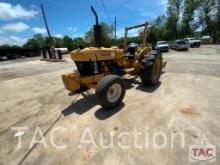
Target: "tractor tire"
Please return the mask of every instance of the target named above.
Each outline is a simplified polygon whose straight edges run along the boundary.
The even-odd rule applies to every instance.
[[[152,86],[156,85],[159,81],[161,75],[163,62],[162,58],[162,54],[159,52],[152,52],[154,53],[150,53],[147,57],[146,55],[143,60],[142,60],[140,73],[140,77],[142,82],[144,86],[148,86],[146,85]]]
[[[121,103],[124,97],[126,89],[126,85],[124,80],[120,77],[115,75],[110,75],[106,76],[98,82],[96,89],[96,93],[97,103],[106,109],[110,109],[115,107]]]

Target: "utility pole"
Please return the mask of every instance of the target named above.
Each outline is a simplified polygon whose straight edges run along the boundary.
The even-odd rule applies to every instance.
[[[49,30],[46,18],[43,6],[44,5],[40,4],[42,13],[44,20],[45,25],[46,27],[49,38],[51,39],[51,35]]]
[[[47,22],[46,16],[44,10],[42,3],[41,5],[40,3],[42,13],[44,20],[44,21],[48,35],[50,42],[50,51],[52,55],[52,58],[53,60],[56,59],[55,54],[55,48],[54,44],[53,39],[51,36]]]
[[[116,33],[116,26],[117,24],[116,19],[116,15],[115,17],[114,26],[115,38],[116,39],[117,38]]]

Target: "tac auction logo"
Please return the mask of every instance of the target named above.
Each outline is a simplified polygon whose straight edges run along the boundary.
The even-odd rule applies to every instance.
[[[190,145],[189,148],[189,161],[193,162],[198,161],[207,161],[212,162],[216,161],[216,146],[214,145]]]

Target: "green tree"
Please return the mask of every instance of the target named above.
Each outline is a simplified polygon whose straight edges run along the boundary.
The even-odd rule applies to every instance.
[[[216,23],[216,27],[215,25],[216,29],[216,42],[220,43],[220,0],[216,0],[215,2],[216,6],[215,5],[216,10],[215,18],[216,22],[215,20]]]
[[[61,38],[54,37],[53,40],[54,44],[56,48],[59,48],[63,47],[63,39]]]
[[[6,44],[4,45],[0,45],[0,48],[3,49],[7,49],[11,48],[11,46]]]
[[[43,49],[49,50],[51,45],[51,38],[47,37],[45,37],[44,44],[43,45]]]
[[[12,45],[11,48],[14,49],[20,49],[22,47],[17,45]]]
[[[37,43],[38,43],[40,48],[43,48],[44,46],[45,39],[42,34],[36,34],[32,37],[35,39],[36,39]]]
[[[32,37],[33,38],[28,39],[28,40],[23,46],[24,48],[28,48],[41,49],[45,47],[45,39],[42,34],[37,34]]]
[[[28,41],[22,46],[25,48],[29,48],[40,49],[40,46],[38,42],[35,38],[32,38],[28,39]]]
[[[65,35],[63,38],[63,47],[67,47],[69,51],[73,50],[74,46],[73,48],[73,42],[72,38],[68,37],[70,36]]]
[[[182,30],[181,35],[183,37],[185,37],[193,35],[194,31],[198,28],[196,23],[194,19],[194,15],[196,10],[198,7],[198,5],[199,1],[197,0],[185,0],[184,3],[182,19],[182,27],[181,32]]]
[[[170,39],[177,39],[179,36],[180,18],[182,12],[183,6],[183,0],[168,0],[167,13],[167,29],[168,35]]]
[[[154,46],[156,42],[156,41],[161,40],[168,40],[172,39],[167,32],[167,23],[166,16],[164,15],[160,16],[158,16],[154,21],[150,23],[152,25],[149,28],[147,36],[147,42],[149,42],[153,44]]]
[[[217,13],[216,6],[217,8],[216,1],[217,0],[200,0],[199,11],[199,17],[200,23],[203,28],[203,34],[208,34],[213,38],[213,42],[216,43],[217,39],[217,30],[217,16],[216,18]]]
[[[102,34],[103,46],[107,47],[111,46],[111,44],[113,37],[113,27],[108,25],[107,24],[102,22],[101,24],[102,28]],[[86,41],[90,43],[90,44],[94,46],[95,44],[94,35],[93,28],[89,28],[91,29],[87,32],[86,32],[84,37]]]
[[[86,42],[85,41],[83,38],[79,37],[78,38],[74,38],[72,44],[73,44],[73,48],[76,49],[80,47],[80,46],[84,47],[88,46],[88,43]]]

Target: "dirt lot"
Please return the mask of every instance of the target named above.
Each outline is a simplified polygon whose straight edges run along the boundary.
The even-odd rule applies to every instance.
[[[174,165],[179,164],[190,164],[189,159],[189,145],[202,144],[211,144],[216,146],[217,154],[216,161],[211,164],[220,164],[220,159],[219,155],[220,147],[220,55],[220,46],[210,45],[199,48],[191,49],[187,52],[182,52],[170,51],[170,53],[164,53],[164,58],[168,63],[161,77],[161,83],[155,87],[143,87],[138,79],[134,80],[133,77],[126,76],[126,81],[128,85],[128,89],[122,105],[115,109],[108,111],[104,110],[96,104],[93,90],[79,94],[70,94],[64,88],[61,79],[61,74],[67,71],[73,70],[75,67],[67,55],[65,63],[50,63],[41,61],[37,58],[0,62],[0,164],[86,164],[142,164],[159,165],[170,164]],[[17,148],[18,139],[14,136],[17,131],[10,129],[13,127],[29,127],[24,131],[21,142],[21,148]],[[37,127],[42,131],[44,137],[40,144],[30,146],[32,140]],[[86,130],[90,129],[92,137],[88,136],[91,141],[93,137],[95,145],[91,143],[83,144],[79,142]],[[136,131],[142,132],[138,139],[138,147],[133,144],[134,139],[132,134],[124,136],[118,137],[119,133],[126,132],[132,133]],[[180,134],[181,132],[184,136],[184,146],[181,138],[176,139],[173,149],[171,146],[171,138],[172,134]],[[166,135],[167,145],[157,149],[154,144],[160,145],[164,144],[164,139],[160,135],[155,141],[154,134],[161,132]],[[108,144],[113,139],[113,146],[103,148],[100,143]],[[58,145],[67,145],[62,149],[58,149],[54,147],[53,142]],[[119,143],[130,147],[126,149],[121,147]],[[207,162],[200,162],[200,164],[207,164]]]

